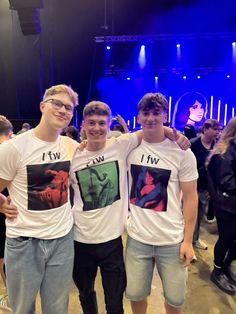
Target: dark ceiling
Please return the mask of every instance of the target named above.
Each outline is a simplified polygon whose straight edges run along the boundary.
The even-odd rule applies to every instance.
[[[83,106],[88,99],[90,79],[94,49],[94,37],[106,35],[159,34],[177,34],[219,32],[236,32],[236,0],[221,1],[217,0],[161,0],[157,1],[147,0],[44,0],[44,8],[40,10],[40,16],[42,31],[40,35],[25,36],[22,34],[17,13],[9,10],[9,0],[0,0],[0,37],[1,41],[0,60],[0,75],[1,113],[6,115],[13,120],[37,119],[39,115],[38,104],[45,88],[53,84],[62,83],[70,84],[80,93],[80,101]]]

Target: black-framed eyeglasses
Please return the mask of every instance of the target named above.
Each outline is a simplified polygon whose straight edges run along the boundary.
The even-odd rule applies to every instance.
[[[58,110],[62,108],[64,105],[65,110],[69,113],[73,113],[74,109],[74,106],[66,104],[65,104],[61,101],[57,99],[49,99],[43,102],[45,103],[50,102],[55,109]]]

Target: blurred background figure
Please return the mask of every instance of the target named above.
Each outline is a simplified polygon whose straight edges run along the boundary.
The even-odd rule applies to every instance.
[[[0,214],[0,274],[2,278],[5,288],[6,286],[6,281],[4,265],[4,259],[5,241],[6,237],[5,232],[6,234],[5,215],[1,213]],[[13,133],[13,127],[10,121],[4,116],[0,115],[0,144],[8,140],[12,137]],[[8,298],[8,297],[7,293],[0,298],[0,309],[10,310]],[[6,188],[2,193],[6,196],[8,196],[8,192]]]
[[[31,130],[31,125],[28,123],[23,123],[22,126],[21,130],[17,132],[17,135],[21,134],[29,130],[30,128]]]
[[[196,131],[194,126],[189,124],[186,124],[184,128],[184,135],[189,139],[196,137],[197,135]]]
[[[194,247],[200,249],[205,250],[208,248],[207,244],[202,241],[199,237],[200,227],[202,219],[208,210],[209,199],[210,199],[207,186],[207,172],[205,167],[205,163],[208,156],[210,152],[213,148],[216,142],[216,139],[219,135],[221,127],[219,122],[214,119],[207,119],[204,123],[202,128],[202,132],[201,136],[195,137],[190,140],[191,144],[191,149],[195,156],[197,161],[197,167],[199,176],[198,181],[198,214],[194,233],[193,238],[193,243]]]
[[[112,125],[111,130],[110,129],[107,133],[107,138],[116,137],[117,137],[124,133],[128,133],[129,131],[128,127],[125,121],[122,116],[118,114],[113,120],[114,121],[119,122],[117,123]]]
[[[214,268],[211,274],[211,280],[223,291],[231,295],[235,295],[235,289],[231,284],[236,285],[236,274],[231,267],[232,261],[236,260],[236,116],[229,121],[229,122],[225,128],[218,143],[216,145],[208,160],[208,187],[214,207],[217,223],[219,236],[214,248]]]
[[[80,137],[79,130],[74,126],[71,125],[67,127],[62,130],[61,135],[70,137],[71,138],[79,142],[80,142]]]
[[[0,144],[7,140],[11,138],[13,134],[13,127],[11,123],[5,116],[1,115],[0,116]]]

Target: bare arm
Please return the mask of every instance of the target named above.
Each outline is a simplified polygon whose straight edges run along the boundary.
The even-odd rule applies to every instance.
[[[122,116],[118,114],[117,117],[116,115],[117,120],[123,128],[124,129],[124,133],[129,133],[129,130],[127,125],[125,121]]]
[[[11,182],[0,178],[0,192],[2,192],[10,183]]]
[[[18,213],[16,206],[10,204],[10,198],[5,196],[1,193],[0,194],[0,212],[2,212],[7,218],[12,219],[16,218]],[[10,183],[11,182],[3,179],[0,179],[0,191],[3,191]]]
[[[185,267],[189,265],[194,255],[194,253],[192,243],[193,234],[196,220],[197,212],[198,201],[197,188],[197,180],[193,180],[195,181],[185,182],[180,182],[180,186],[183,194],[183,213],[185,226],[184,231],[184,237],[180,250],[180,258],[182,262]]]

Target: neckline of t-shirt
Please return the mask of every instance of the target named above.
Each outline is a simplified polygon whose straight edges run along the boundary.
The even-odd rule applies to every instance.
[[[48,145],[53,144],[54,144],[61,138],[60,134],[55,141],[45,141],[39,138],[35,135],[34,129],[32,129],[26,132],[31,132],[32,136],[34,139],[35,140],[41,143],[48,144]]]
[[[104,148],[103,146],[103,148],[99,150],[95,150],[93,151],[89,150],[86,148],[85,147],[84,151],[86,154],[87,155],[90,157],[99,155],[100,154],[106,149],[107,145],[107,143]]]
[[[167,142],[168,140],[168,138],[165,138],[163,141],[159,142],[152,142],[154,143],[149,142],[144,139],[141,140],[145,143],[145,144],[153,146],[160,145]]]

